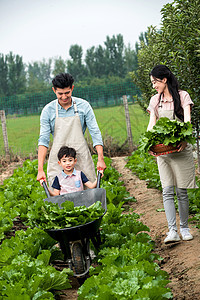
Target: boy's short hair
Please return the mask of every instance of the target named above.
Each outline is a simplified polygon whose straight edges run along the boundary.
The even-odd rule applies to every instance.
[[[52,83],[55,90],[58,88],[64,89],[64,88],[68,87],[72,88],[72,87],[74,80],[74,79],[71,74],[67,73],[61,73],[57,75],[53,78]]]
[[[62,157],[71,157],[75,159],[76,157],[76,150],[73,148],[71,148],[66,146],[62,146],[58,152],[57,156],[59,161],[60,161]]]

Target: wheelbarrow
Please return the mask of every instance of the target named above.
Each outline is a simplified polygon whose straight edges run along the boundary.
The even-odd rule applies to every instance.
[[[80,279],[85,277],[88,275],[90,266],[92,261],[90,247],[90,239],[98,252],[101,242],[100,233],[99,229],[101,222],[102,218],[107,211],[106,198],[106,190],[100,187],[101,172],[98,172],[97,181],[97,188],[93,189],[89,189],[78,192],[68,193],[63,195],[55,196],[51,197],[47,188],[46,181],[42,183],[46,193],[47,197],[44,201],[46,201],[59,204],[60,209],[62,203],[66,201],[72,201],[74,204],[74,206],[80,206],[84,205],[87,207],[98,201],[100,201],[104,210],[104,212],[99,218],[87,223],[78,226],[60,229],[56,229],[45,230],[52,238],[59,242],[61,250],[64,256],[64,261],[66,261],[70,269],[74,271],[74,276]]]

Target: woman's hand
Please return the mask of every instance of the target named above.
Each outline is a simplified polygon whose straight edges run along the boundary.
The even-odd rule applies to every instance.
[[[149,151],[149,154],[155,157],[156,157],[160,156],[156,153],[152,151]]]
[[[176,152],[181,152],[182,151],[186,148],[187,144],[187,142],[185,141],[181,141],[178,145],[178,151]]]

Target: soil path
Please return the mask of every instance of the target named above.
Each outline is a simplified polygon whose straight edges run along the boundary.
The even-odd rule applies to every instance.
[[[11,163],[6,165],[5,167],[1,167],[0,170],[0,185],[2,185],[5,179],[6,179],[13,175],[14,170],[19,167],[22,167],[23,163],[23,161],[19,161],[21,162],[13,162]]]
[[[163,259],[160,266],[161,268],[169,273],[171,282],[168,285],[172,290],[174,297],[173,299],[184,300],[190,299],[191,300],[196,300],[200,299],[200,286],[199,282],[200,278],[200,232],[190,224],[191,232],[195,238],[191,241],[182,241],[171,246],[168,246],[163,243],[165,237],[168,230],[167,223],[164,212],[158,212],[155,210],[163,208],[161,192],[155,189],[148,189],[145,182],[138,179],[130,170],[125,167],[127,161],[122,157],[117,157],[112,159],[113,161],[113,165],[121,175],[121,178],[130,194],[136,198],[137,202],[132,204],[131,205],[135,212],[141,215],[140,220],[150,228],[150,235],[156,244],[155,252],[159,254]],[[179,224],[179,218],[177,213],[177,224]]]
[[[137,201],[136,203],[132,203],[131,206],[136,213],[140,214],[140,220],[150,228],[150,234],[155,243],[155,252],[159,254],[163,259],[160,263],[161,269],[167,271],[170,276],[171,281],[168,285],[172,290],[175,300],[196,300],[200,299],[200,286],[199,282],[200,278],[200,231],[191,225],[190,226],[194,239],[188,242],[184,241],[171,245],[166,245],[162,242],[166,236],[167,228],[167,223],[164,212],[158,212],[155,210],[163,208],[161,192],[155,189],[148,189],[145,181],[139,180],[137,176],[132,173],[129,169],[125,167],[126,163],[126,157],[116,157],[112,159],[113,165],[121,175],[121,180],[123,180],[126,187],[131,196],[135,197]],[[65,294],[55,299],[72,300],[77,300],[77,290],[79,285],[76,279],[72,278],[72,289],[63,291]],[[14,164],[9,167],[6,172],[0,174],[0,184],[2,184],[4,179],[12,175],[14,169],[20,165],[20,162],[19,165]],[[177,216],[177,225],[179,221],[178,213]]]

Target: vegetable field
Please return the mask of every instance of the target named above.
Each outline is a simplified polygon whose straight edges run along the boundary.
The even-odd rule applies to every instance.
[[[175,247],[171,249],[164,249],[162,240],[166,231],[165,221],[159,215],[155,225],[151,223],[151,228],[147,224],[147,220],[141,216],[154,207],[154,201],[141,214],[139,205],[131,192],[132,187],[137,185],[136,179],[130,179],[125,182],[118,171],[114,167],[110,158],[105,157],[107,168],[101,182],[101,187],[106,190],[108,208],[101,224],[101,237],[102,243],[98,254],[91,242],[91,247],[95,252],[96,256],[90,269],[90,276],[84,283],[75,289],[76,299],[107,299],[111,300],[138,299],[173,299],[173,291],[175,296],[179,295],[179,289],[181,285],[185,299],[196,300],[200,294],[198,287],[192,287],[192,281],[186,286],[187,279],[185,274],[195,282],[195,274],[198,279],[200,267],[195,260],[198,256],[195,252],[198,247],[198,241],[199,233],[196,233],[195,239],[188,244],[184,243],[178,245],[182,254],[184,261],[174,260]],[[73,281],[73,274],[64,261],[61,269],[57,263],[64,260],[61,250],[56,246],[57,242],[51,238],[44,230],[53,227],[72,226],[83,223],[95,213],[103,214],[98,202],[95,211],[86,211],[84,207],[79,208],[85,215],[77,218],[78,211],[67,203],[61,213],[58,207],[45,204],[43,200],[46,196],[44,190],[36,180],[37,170],[37,160],[26,160],[22,166],[15,170],[12,176],[4,181],[0,189],[0,241],[0,299],[26,300],[49,299],[72,299],[70,292],[74,290]],[[137,151],[133,152],[124,165],[123,172],[130,171],[143,181],[139,187],[137,198],[143,197],[143,186],[157,190],[160,194],[161,186],[157,166],[154,158],[143,151],[141,146]],[[99,123],[103,134],[115,134],[116,138],[126,139],[126,129],[121,126],[126,121],[122,107],[115,107],[116,111],[111,120],[109,109],[95,111]],[[200,228],[200,198],[199,189],[188,190],[190,202],[190,218],[191,226]],[[138,142],[142,132],[146,130],[148,118],[140,109],[133,123],[133,135],[135,130],[139,136],[134,136]],[[33,137],[34,128],[39,121],[38,116],[27,118],[27,128],[34,124],[29,134]],[[160,202],[155,212],[163,213],[162,202]],[[25,139],[22,134],[20,149],[25,148]],[[138,105],[131,105],[129,110],[135,112]],[[147,198],[144,202],[150,201],[151,193],[147,193]],[[191,130],[184,129],[186,135],[191,135]],[[17,132],[23,132],[18,122]],[[171,265],[167,267],[167,260],[170,256]],[[157,235],[152,234],[157,224]],[[139,121],[143,124],[140,128],[136,127]],[[119,126],[115,132],[114,121]],[[95,166],[98,158],[93,156]],[[192,254],[186,258],[187,250]],[[200,188],[200,181],[197,176],[197,183]],[[148,218],[154,220],[154,213]],[[194,262],[194,266],[189,265],[189,261]],[[67,215],[70,210],[74,215]],[[176,275],[179,281],[175,283]],[[144,142],[143,148],[148,147]],[[63,219],[69,223],[63,223]],[[184,291],[188,292],[186,297]]]
[[[167,272],[161,270],[157,262],[161,259],[154,251],[154,244],[149,234],[149,228],[139,221],[139,215],[129,210],[127,205],[135,202],[135,198],[130,196],[125,187],[123,181],[119,180],[120,175],[111,165],[111,159],[106,158],[107,168],[101,186],[106,189],[108,207],[108,211],[104,217],[101,227],[101,235],[102,243],[100,252],[96,254],[95,264],[91,267],[90,276],[78,290],[78,299],[156,299],[168,299],[172,298],[171,290],[165,286],[169,281]],[[42,230],[32,225],[33,204],[38,203],[38,210],[40,201],[46,197],[41,185],[35,180],[37,171],[37,161],[26,160],[22,168],[16,169],[11,177],[4,181],[0,191],[1,211],[0,220],[1,224],[0,271],[0,299],[54,299],[55,295],[59,296],[59,291],[70,288],[72,272],[68,269],[61,271],[54,268],[56,259],[62,259],[62,252],[55,246],[56,242],[52,239]],[[13,224],[17,221],[28,230],[14,230]]]

